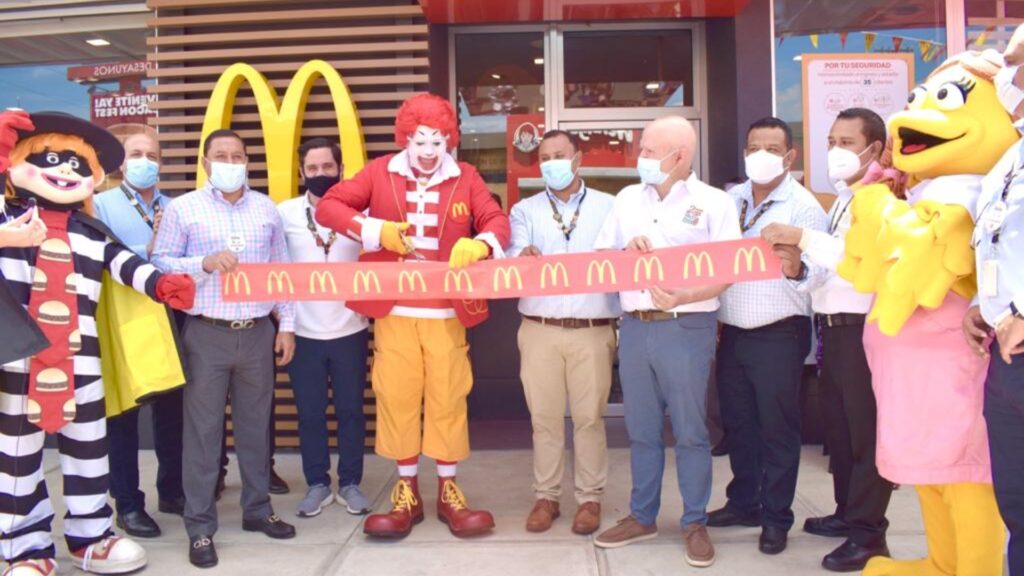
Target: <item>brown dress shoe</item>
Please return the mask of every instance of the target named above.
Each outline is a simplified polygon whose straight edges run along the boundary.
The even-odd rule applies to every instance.
[[[686,552],[685,559],[688,564],[695,567],[707,567],[713,564],[715,557],[715,551],[705,526],[696,524],[692,524],[683,529],[682,535]]]
[[[553,521],[560,516],[559,506],[559,502],[546,499],[538,499],[528,517],[526,523],[526,529],[530,532],[543,532],[548,530],[552,525]]]
[[[485,533],[493,529],[495,525],[493,517],[490,512],[470,509],[462,492],[457,485],[454,477],[450,478],[439,477],[438,496],[438,518],[447,525],[452,534],[458,537],[464,537],[473,536]]]
[[[572,531],[576,534],[581,535],[588,535],[593,533],[600,527],[601,511],[601,507],[599,503],[595,502],[583,502],[577,509],[572,527]]]
[[[422,500],[418,491],[417,477],[400,477],[391,492],[392,510],[385,514],[373,514],[367,517],[364,523],[364,533],[371,536],[395,538],[407,536],[411,531],[413,526],[423,520],[424,516]]]
[[[613,527],[603,532],[594,539],[594,545],[601,548],[619,548],[637,542],[657,537],[658,533],[656,525],[644,525],[631,515],[621,520]]]

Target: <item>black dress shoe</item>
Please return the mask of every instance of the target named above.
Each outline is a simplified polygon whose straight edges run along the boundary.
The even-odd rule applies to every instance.
[[[739,514],[726,506],[708,514],[708,520],[707,525],[711,527],[725,527],[736,526],[757,527],[761,526],[762,515],[759,511],[745,515]]]
[[[155,538],[161,536],[161,530],[155,521],[143,510],[138,510],[123,514],[118,514],[116,521],[116,525],[123,530],[130,536],[141,538]]]
[[[243,524],[242,526],[244,531],[261,532],[271,538],[278,539],[288,539],[293,538],[296,534],[295,527],[285,522],[273,514],[266,518],[258,520],[253,520],[243,519]]]
[[[190,563],[199,568],[210,568],[218,565],[218,558],[212,537],[208,536],[200,536],[190,540],[189,559]]]
[[[184,516],[185,500],[183,496],[172,500],[160,500],[158,504],[158,510],[162,513],[170,514],[180,516]]]
[[[837,572],[858,572],[864,569],[870,559],[877,556],[890,557],[889,550],[884,540],[872,546],[864,546],[847,539],[842,545],[824,557],[821,565],[827,570]]]
[[[289,493],[290,489],[288,485],[276,472],[273,468],[271,468],[269,482],[269,493],[276,495],[286,494]]]
[[[842,518],[834,514],[828,516],[809,518],[804,523],[804,531],[817,536],[830,537],[845,538],[849,536],[849,526]]]
[[[775,555],[780,553],[786,549],[787,543],[787,531],[779,527],[767,526],[762,529],[759,541],[759,549],[763,554]]]

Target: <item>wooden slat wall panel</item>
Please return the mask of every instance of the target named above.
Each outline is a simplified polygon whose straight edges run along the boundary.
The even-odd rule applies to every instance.
[[[148,60],[154,65],[149,74],[158,83],[150,89],[159,99],[152,105],[159,115],[150,123],[159,130],[165,165],[160,187],[171,195],[193,190],[201,127],[209,95],[222,70],[236,62],[247,62],[264,74],[282,97],[296,69],[310,59],[324,59],[338,70],[353,93],[371,158],[394,150],[393,121],[396,109],[405,98],[428,87],[427,24],[417,0],[304,0],[284,2],[265,0],[147,0],[154,14],[147,22],[153,33],[148,41]],[[266,186],[266,159],[261,127],[251,90],[245,85],[238,94],[232,127],[247,140],[250,157],[250,183],[258,189]],[[287,373],[278,371],[275,393],[278,447],[298,447],[296,407]],[[309,99],[302,137],[337,136],[336,120],[328,90],[320,80]],[[367,447],[373,444],[375,425],[375,404],[368,384],[363,407],[368,419]],[[336,423],[332,407],[329,411],[330,444],[334,448]]]

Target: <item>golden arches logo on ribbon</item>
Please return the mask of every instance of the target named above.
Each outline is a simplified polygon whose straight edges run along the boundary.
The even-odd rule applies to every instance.
[[[444,284],[444,292],[446,293],[450,292],[450,284],[454,284],[455,290],[461,292],[463,281],[466,283],[466,292],[471,293],[473,292],[473,284],[471,278],[466,270],[461,269],[457,271],[453,270],[447,270],[445,275]]]
[[[586,282],[587,286],[593,285],[593,276],[596,271],[599,286],[605,284],[605,278],[606,270],[610,278],[610,284],[613,285],[617,284],[616,272],[611,261],[607,259],[601,260],[592,260],[588,265],[587,269]]]
[[[634,282],[639,282],[640,276],[640,269],[643,267],[645,278],[649,282],[652,278],[652,272],[656,272],[659,283],[664,281],[664,271],[662,263],[658,256],[642,256],[635,261],[633,278]]]
[[[242,271],[228,273],[223,279],[223,296],[229,296],[233,293],[236,294],[243,293],[239,288],[244,285],[244,294],[249,297],[252,293],[250,281],[246,272]]]
[[[707,277],[711,278],[715,276],[714,267],[710,254],[706,251],[702,251],[699,253],[691,253],[687,254],[684,260],[683,273],[683,279],[689,279],[691,272],[691,265],[697,277],[702,277],[706,267],[707,271]]]
[[[523,284],[521,274],[516,266],[501,266],[495,269],[493,277],[493,289],[496,293],[499,289],[499,276],[503,281],[503,285],[506,290],[510,290],[514,279],[517,290],[522,290]]]
[[[564,264],[559,262],[553,264],[549,262],[544,264],[541,270],[541,279],[540,284],[542,289],[546,288],[547,282],[549,278],[552,287],[558,287],[558,278],[561,277],[563,287],[569,287],[569,279],[567,270]]]
[[[766,263],[764,255],[760,247],[756,246],[748,248],[741,248],[737,250],[734,260],[734,274],[739,274],[741,258],[745,259],[745,266],[746,272],[753,272],[754,257],[758,257],[759,272],[766,272]]]
[[[203,124],[200,149],[207,136],[216,129],[230,128],[237,94],[243,82],[248,83],[255,97],[266,153],[266,167],[269,182],[268,189],[271,198],[278,202],[292,197],[298,187],[298,160],[296,152],[299,145],[304,115],[312,88],[318,78],[323,78],[330,92],[335,113],[343,158],[344,178],[352,178],[367,162],[365,143],[356,107],[349,90],[339,73],[324,60],[311,60],[297,70],[287,88],[283,100],[279,100],[277,92],[265,76],[249,64],[237,63],[230,66],[220,76],[211,93]],[[207,179],[200,160],[197,169],[197,187],[201,187]]]
[[[310,294],[318,294],[317,286],[319,289],[319,293],[327,293],[326,288],[329,282],[331,294],[337,295],[337,285],[333,274],[329,271],[314,271],[310,273],[309,286]]]
[[[414,292],[418,284],[419,287],[419,291],[425,293],[427,290],[426,284],[422,272],[417,270],[413,271],[403,270],[399,274],[398,285],[399,293],[404,293],[407,284],[410,292]]]
[[[272,271],[268,273],[267,282],[267,295],[274,295],[274,288],[276,285],[276,291],[283,293],[285,292],[285,286],[287,286],[287,292],[289,295],[293,295],[295,291],[294,285],[289,273],[286,271]]]
[[[359,295],[361,285],[363,292],[369,292],[372,284],[374,293],[381,294],[381,285],[376,271],[366,271],[360,270],[355,272],[353,279],[353,294]]]

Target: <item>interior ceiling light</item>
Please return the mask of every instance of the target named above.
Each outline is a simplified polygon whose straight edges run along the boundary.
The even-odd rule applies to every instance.
[[[95,47],[99,47],[110,46],[110,42],[104,39],[100,38],[93,38],[86,40],[86,43],[90,45]]]

